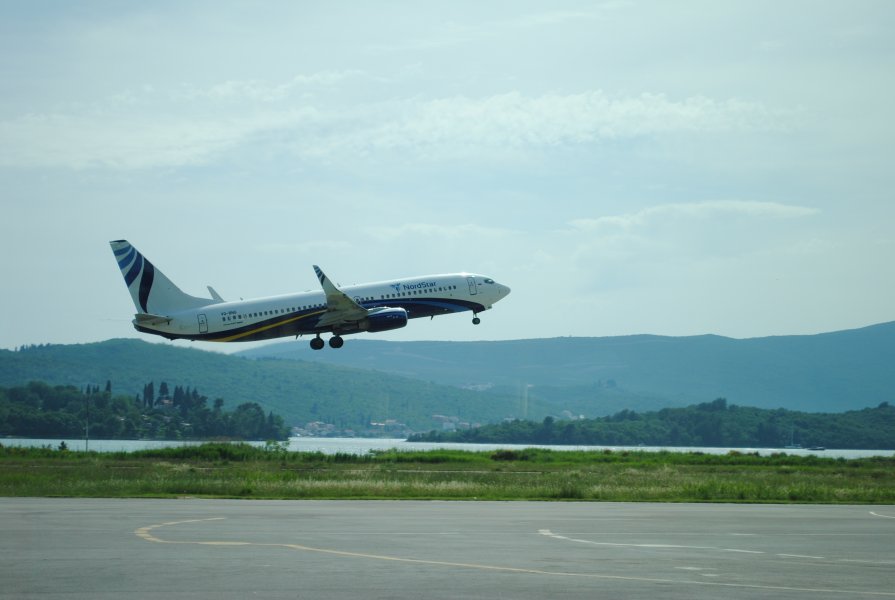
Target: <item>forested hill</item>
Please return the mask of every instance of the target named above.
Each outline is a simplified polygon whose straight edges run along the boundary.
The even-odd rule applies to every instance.
[[[358,337],[350,339],[339,352],[313,352],[304,344],[273,344],[240,353],[252,357],[275,357],[367,368],[450,385],[513,390],[527,387],[533,406],[543,403],[553,406],[561,398],[573,412],[602,416],[623,408],[643,410],[704,402],[712,398],[725,397],[741,405],[819,412],[840,412],[892,401],[895,384],[895,321],[853,330],[814,335],[735,339],[711,335],[684,337],[644,335],[595,338],[561,338],[482,342],[389,342]],[[608,393],[621,394],[630,405],[602,404],[603,412],[593,410]]]
[[[666,409],[641,414],[627,410],[608,417],[570,421],[556,421],[550,416],[541,422],[515,421],[489,425],[477,429],[450,433],[436,432],[412,436],[411,441],[535,444],[681,446],[779,448],[793,444],[805,447],[824,447],[842,449],[895,449],[895,407],[883,402],[877,407],[837,414],[807,413],[783,410],[770,410],[730,405],[722,398],[712,402],[681,408]]]
[[[32,346],[14,351],[0,350],[0,387],[22,386],[32,381],[45,382],[50,385],[103,386],[110,382],[112,395],[141,396],[147,381],[200,389],[211,399],[222,398],[226,401],[224,408],[231,410],[246,402],[256,402],[265,410],[282,416],[288,426],[319,420],[343,428],[363,428],[374,422],[393,420],[403,422],[415,430],[427,430],[442,423],[432,415],[445,415],[469,422],[491,422],[519,415],[517,399],[495,394],[484,397],[477,392],[368,371],[301,361],[257,360],[130,339],[117,339],[93,344]],[[541,418],[549,413],[546,409],[532,414]]]

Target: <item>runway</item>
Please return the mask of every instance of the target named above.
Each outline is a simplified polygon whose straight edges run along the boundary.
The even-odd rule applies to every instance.
[[[484,502],[158,500],[5,498],[0,499],[0,598],[288,598],[297,599],[374,598],[488,598],[539,599],[548,598],[895,598],[895,506],[849,506]]]

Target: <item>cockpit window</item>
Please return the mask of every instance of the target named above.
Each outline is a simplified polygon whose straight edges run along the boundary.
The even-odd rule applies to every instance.
[[[490,279],[491,278],[487,278],[483,280],[485,281],[484,282],[488,284],[493,284],[495,283],[494,280]]]

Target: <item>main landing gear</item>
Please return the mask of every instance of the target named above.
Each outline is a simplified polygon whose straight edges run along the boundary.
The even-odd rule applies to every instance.
[[[343,347],[344,341],[342,337],[338,335],[333,335],[329,340],[329,347],[336,349]],[[310,341],[310,347],[314,350],[319,350],[323,349],[324,345],[324,341],[319,334]]]

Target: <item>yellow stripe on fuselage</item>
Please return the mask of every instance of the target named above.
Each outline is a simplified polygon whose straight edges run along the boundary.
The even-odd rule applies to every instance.
[[[326,311],[318,311],[316,312],[310,313],[287,319],[252,329],[229,337],[221,338],[216,338],[208,341],[227,342],[238,340],[267,330],[310,317],[322,314]]]

